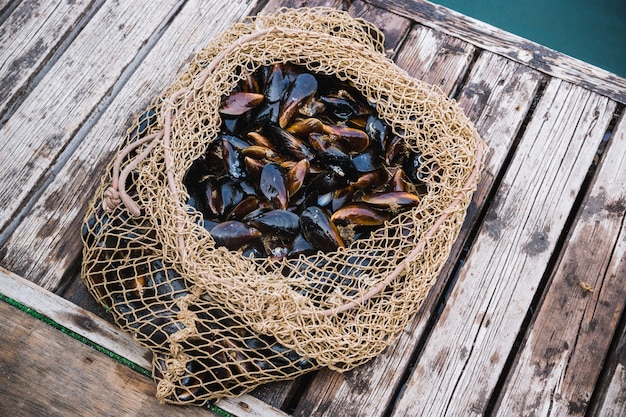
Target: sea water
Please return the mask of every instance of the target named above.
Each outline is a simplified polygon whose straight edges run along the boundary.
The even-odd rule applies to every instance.
[[[527,0],[518,2],[507,0],[430,0],[436,3],[566,54],[604,69],[626,78],[626,0]]]

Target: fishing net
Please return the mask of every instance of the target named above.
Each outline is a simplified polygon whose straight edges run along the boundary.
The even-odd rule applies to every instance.
[[[447,258],[461,226],[478,178],[484,145],[460,108],[434,87],[411,77],[384,56],[383,36],[372,24],[331,8],[283,9],[274,14],[248,18],[227,30],[199,53],[179,78],[140,115],[129,128],[88,209],[82,232],[84,244],[82,275],[91,294],[112,313],[116,322],[142,345],[152,350],[158,399],[166,402],[200,404],[227,396],[237,396],[267,382],[289,379],[322,367],[344,372],[366,362],[394,341],[420,307]],[[330,251],[321,251],[290,257],[252,257],[216,244],[202,212],[190,202],[194,197],[185,182],[197,161],[209,158],[212,144],[224,133],[220,111],[226,97],[252,74],[277,64],[296,66],[320,77],[332,77],[362,95],[389,129],[390,135],[401,139],[403,158],[419,155],[419,185],[409,184],[411,191],[420,188],[419,198],[407,210],[398,210],[365,237]]]

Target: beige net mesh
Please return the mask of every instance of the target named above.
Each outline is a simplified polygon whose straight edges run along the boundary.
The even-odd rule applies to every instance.
[[[161,401],[199,404],[222,397],[238,395],[266,382],[292,378],[323,366],[343,372],[369,360],[393,342],[419,308],[435,280],[460,229],[477,180],[484,145],[459,107],[434,87],[412,78],[384,56],[383,35],[368,22],[329,8],[281,10],[275,14],[249,18],[229,29],[196,56],[184,73],[132,125],[91,204],[83,228],[84,252],[83,277],[91,293],[112,312],[118,324],[154,353],[154,376],[158,382],[157,396]],[[336,251],[282,259],[252,259],[217,245],[203,224],[202,214],[187,204],[190,196],[183,182],[193,162],[202,157],[220,132],[222,121],[218,110],[224,98],[245,78],[262,67],[284,62],[304,67],[313,73],[330,75],[353,86],[374,106],[378,115],[403,141],[408,152],[419,152],[433,172],[424,180],[428,189],[414,208],[400,213],[370,235]]]

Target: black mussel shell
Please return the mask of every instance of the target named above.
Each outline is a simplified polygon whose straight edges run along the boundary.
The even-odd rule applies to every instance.
[[[278,163],[270,162],[263,167],[260,179],[260,189],[265,198],[273,204],[275,208],[286,209],[288,204],[288,194],[286,178],[286,174],[283,168]]]
[[[336,226],[332,222],[326,211],[316,206],[312,206],[305,209],[300,216],[300,224],[303,234],[306,239],[312,246],[325,252],[335,251],[340,247],[344,247],[345,245]]]
[[[238,221],[231,220],[223,222],[214,227],[210,232],[217,246],[223,246],[229,249],[234,250],[249,242],[262,236],[262,233],[257,229]]]
[[[220,113],[231,116],[238,116],[257,106],[263,102],[264,98],[263,94],[248,92],[234,92],[225,97],[219,110]]]
[[[426,170],[425,161],[424,157],[419,153],[415,152],[411,152],[404,160],[403,168],[406,174],[412,181],[417,182],[421,182],[427,179],[427,175]]]
[[[379,194],[363,195],[362,200],[368,204],[380,207],[391,207],[395,206],[406,207],[410,207],[419,203],[420,199],[417,195],[407,192],[403,192],[391,192]]]
[[[219,214],[223,216],[229,214],[233,209],[236,206],[242,201],[244,197],[244,193],[239,183],[231,180],[227,180],[220,186],[222,204],[222,208]]]
[[[262,212],[256,215],[249,215],[245,217],[244,221],[264,233],[268,233],[272,235],[278,235],[288,237],[295,237],[299,231],[299,216],[292,212],[281,209],[276,209],[265,212]]]
[[[241,149],[232,144],[232,141],[225,138],[222,141],[222,151],[224,166],[232,179],[240,181],[246,178],[246,174],[244,159]]]
[[[316,93],[318,84],[316,78],[312,74],[306,73],[302,73],[297,76],[291,86],[282,104],[281,111],[279,118],[279,125],[284,128],[290,123],[301,107],[313,97]]]
[[[374,171],[382,167],[383,163],[381,153],[370,147],[366,151],[356,155],[351,158],[357,170],[361,173]]]
[[[297,160],[305,159],[309,160],[313,158],[313,153],[305,143],[305,142],[286,130],[277,125],[269,125],[266,130],[269,138],[275,143],[279,150]]]

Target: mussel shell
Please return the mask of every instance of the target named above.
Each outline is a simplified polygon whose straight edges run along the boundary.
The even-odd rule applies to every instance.
[[[224,166],[232,179],[237,180],[242,180],[246,177],[246,173],[244,159],[240,149],[239,149],[233,145],[231,140],[224,138],[222,141],[222,151]]]
[[[248,147],[251,146],[247,141],[237,136],[233,135],[225,134],[223,134],[219,136],[221,136],[222,140],[224,140],[231,144],[233,148],[234,148],[239,151],[242,151]]]
[[[355,166],[357,170],[361,173],[374,171],[382,167],[383,163],[381,153],[374,149],[370,147],[365,151],[354,156],[351,159]]]
[[[293,196],[300,190],[304,183],[306,178],[309,173],[310,168],[310,164],[308,160],[302,159],[291,168],[287,172],[287,183],[288,193],[289,197]]]
[[[280,162],[285,159],[279,154],[272,149],[264,146],[256,145],[251,145],[242,150],[242,154],[246,157],[250,157],[256,159],[264,159],[277,162]]]
[[[390,191],[397,191],[408,192],[408,186],[406,174],[404,172],[401,168],[397,168],[392,177],[390,184]]]
[[[387,126],[384,122],[374,115],[370,115],[367,120],[365,130],[373,145],[377,147],[377,149],[382,150],[387,144],[388,130],[389,130]]]
[[[267,165],[267,161],[262,160],[253,158],[248,156],[244,156],[244,162],[246,173],[246,178],[251,179],[256,179],[256,180],[260,179],[263,168]]]
[[[233,220],[229,220],[219,224],[210,231],[210,233],[214,240],[217,246],[223,246],[229,249],[234,250],[249,242],[262,236],[262,234],[258,229],[249,226],[241,222]]]
[[[341,148],[347,152],[352,153],[359,153],[365,151],[370,144],[370,139],[367,133],[361,130],[345,126],[331,125],[324,125],[324,132],[332,137],[336,142],[340,144]]]
[[[264,96],[261,94],[249,92],[233,92],[223,99],[219,112],[226,115],[233,116],[238,116],[259,105],[264,100]]]
[[[339,188],[334,191],[333,198],[331,205],[331,208],[333,212],[339,209],[345,205],[352,200],[354,193],[354,188],[350,185],[342,188]]]
[[[381,168],[377,170],[363,173],[359,176],[358,180],[351,184],[354,188],[359,189],[374,189],[381,185],[385,183],[387,179],[387,174],[385,170]]]
[[[259,202],[257,197],[253,195],[249,195],[244,198],[229,211],[227,218],[227,220],[241,220],[247,215],[251,212],[259,208]]]
[[[312,74],[306,73],[302,73],[297,76],[291,85],[289,90],[285,97],[281,107],[281,112],[279,118],[279,125],[284,128],[290,123],[301,107],[315,95],[318,86],[316,78]]]
[[[307,118],[295,121],[291,125],[286,128],[287,131],[297,136],[302,139],[308,138],[311,133],[322,133],[324,129],[324,125],[319,119],[315,118]]]
[[[171,268],[165,268],[163,264],[160,260],[155,260],[150,265],[150,273],[148,276],[148,280],[147,285],[155,288],[157,298],[164,300],[173,300],[188,294],[188,287],[183,277],[175,270]]]
[[[417,195],[407,192],[403,192],[393,192],[378,194],[364,195],[361,197],[363,201],[374,206],[385,207],[391,207],[395,206],[408,207],[413,206],[419,203],[420,199]]]
[[[311,255],[316,252],[316,249],[305,239],[303,234],[301,232],[293,239],[292,243],[291,248],[288,254],[289,257],[296,257],[301,254],[306,256]]]
[[[404,139],[399,136],[395,135],[388,139],[386,148],[385,153],[385,162],[389,165],[395,165],[399,163],[400,159],[404,156],[405,150],[404,143]]]
[[[303,141],[288,131],[276,125],[269,125],[266,130],[269,137],[278,148],[286,154],[297,160],[306,159],[310,160],[314,157],[313,153]]]
[[[205,217],[211,218],[217,216],[221,213],[223,213],[223,205],[221,199],[221,194],[217,180],[212,177],[208,177],[200,186],[203,193],[203,204]]]
[[[300,224],[303,235],[312,246],[325,252],[335,251],[340,247],[344,247],[345,245],[336,226],[331,221],[329,216],[326,211],[316,206],[312,206],[305,209],[300,216]]]
[[[262,146],[271,149],[273,149],[274,146],[272,142],[266,137],[260,133],[258,132],[252,131],[247,133],[247,137],[250,142],[255,145]]]
[[[329,95],[320,97],[320,101],[325,105],[326,111],[336,118],[342,121],[345,121],[358,114],[358,104],[354,102],[342,97],[334,96]]]
[[[272,102],[266,101],[252,110],[250,116],[247,121],[247,127],[256,130],[261,129],[266,126],[272,124],[277,124],[280,113],[280,101]]]
[[[333,222],[340,223],[351,223],[362,226],[375,226],[384,224],[385,221],[389,220],[390,216],[388,213],[379,211],[372,208],[372,207],[362,203],[353,203],[345,206],[339,209],[332,214],[331,219]]]
[[[234,207],[238,205],[242,201],[244,197],[244,193],[241,187],[237,182],[230,180],[223,182],[220,188],[221,199],[222,201],[222,205],[219,215],[226,215],[232,211]]]
[[[288,202],[288,194],[286,178],[286,174],[283,168],[278,164],[274,162],[270,162],[263,167],[261,174],[259,187],[265,198],[273,204],[275,208],[286,209]]]
[[[294,237],[298,234],[300,226],[299,221],[299,216],[289,211],[281,209],[276,209],[265,212],[262,212],[256,215],[249,215],[244,218],[244,221],[262,232],[277,235],[288,237]]]
[[[426,171],[426,162],[423,156],[419,153],[415,152],[411,152],[404,160],[403,168],[406,174],[412,181],[417,182],[421,182],[427,179],[428,175]]]
[[[273,66],[266,81],[266,85],[264,93],[267,102],[272,103],[276,103],[283,99],[287,92],[291,83],[290,77],[283,70],[283,64],[278,63],[273,65]]]
[[[259,240],[255,240],[245,245],[242,249],[242,255],[247,258],[262,258],[267,256],[263,243]]]

